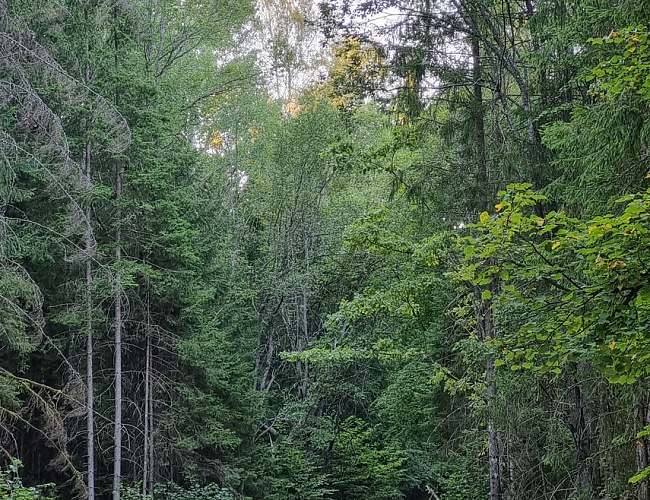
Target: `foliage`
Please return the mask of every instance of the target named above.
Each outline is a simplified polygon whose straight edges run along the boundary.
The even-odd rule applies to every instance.
[[[593,93],[602,97],[606,95],[611,99],[629,92],[637,93],[643,100],[650,100],[650,49],[648,39],[648,34],[644,26],[637,27],[627,27],[617,31],[613,30],[607,36],[600,38],[592,38],[588,40],[595,45],[610,45],[620,46],[617,54],[604,61],[600,62],[592,71],[593,75],[591,79],[595,79]]]
[[[205,486],[193,485],[186,489],[174,484],[170,483],[156,486],[155,494],[160,495],[164,498],[172,500],[235,500],[234,494],[229,490],[213,483]]]
[[[8,469],[0,472],[0,498],[15,500],[43,500],[55,498],[51,496],[53,484],[47,484],[34,487],[30,487],[24,486],[18,472],[22,464],[20,460],[14,459]]]
[[[337,491],[333,498],[342,499],[353,497],[374,500],[387,500],[399,495],[398,485],[402,475],[402,468],[405,458],[399,450],[391,449],[378,449],[373,443],[373,430],[367,427],[366,423],[359,419],[350,418],[342,422],[342,429],[338,434],[333,444],[330,460],[330,466],[333,476],[333,483],[336,487]]]
[[[650,244],[648,32],[646,2],[595,0],[484,1],[465,0],[198,1],[0,2],[0,447],[25,461],[25,483],[58,482],[63,498],[83,497],[90,430],[94,429],[96,497],[107,498],[115,451],[122,451],[121,498],[313,500],[631,498],[650,500],[649,468]],[[43,498],[47,491],[23,486],[15,463],[1,475],[0,488],[9,498]],[[118,418],[122,419],[123,448],[115,448]],[[116,326],[122,325],[122,346],[114,344]],[[121,379],[122,415],[115,411]]]

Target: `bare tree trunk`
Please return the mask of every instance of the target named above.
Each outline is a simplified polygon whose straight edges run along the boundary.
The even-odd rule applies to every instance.
[[[94,244],[91,220],[92,213],[90,197],[87,197],[85,209],[85,229],[84,233],[85,259],[85,308],[86,330],[86,362],[87,432],[86,436],[87,446],[87,478],[88,500],[95,500],[95,457],[94,444],[95,438],[94,415],[94,372],[93,359],[94,355],[93,326],[92,269],[92,261],[94,249]],[[84,152],[83,190],[87,196],[92,192],[91,147],[91,140],[87,137],[85,141]],[[89,66],[90,50],[89,34],[87,32],[85,40],[85,54],[86,58],[84,70],[84,82],[86,86],[90,86],[90,70]],[[87,7],[84,11],[85,26],[88,31],[89,27],[88,9]]]
[[[478,36],[470,36],[470,43],[472,52],[473,72],[473,85],[475,113],[474,119],[476,139],[477,183],[478,205],[481,211],[488,210],[490,192],[488,184],[488,174],[485,150],[485,128],[483,104],[482,79],[482,72],[480,56],[480,44]],[[488,434],[488,452],[490,487],[490,500],[502,500],[502,467],[498,433],[490,416],[488,416],[487,430]],[[478,335],[481,340],[488,340],[495,337],[492,314],[491,301],[487,300],[481,300],[477,312]],[[486,375],[487,389],[485,395],[489,409],[497,391],[496,383],[494,379],[495,369],[493,357],[486,360]],[[492,291],[494,285],[490,284],[487,289]]]
[[[474,106],[475,106],[474,117],[476,140],[477,183],[477,193],[479,197],[479,206],[482,211],[487,209],[489,205],[489,192],[487,164],[485,150],[485,125],[483,105],[482,70],[480,56],[480,46],[478,37],[471,36],[470,41],[472,53],[473,69],[472,80],[473,78]]]
[[[304,282],[301,287],[301,323],[302,337],[307,344],[310,340],[309,331],[308,310],[309,312],[309,299],[307,286]],[[306,399],[309,382],[309,368],[308,361],[304,361],[304,365],[302,367],[302,378],[300,392],[300,396],[301,400]],[[310,241],[310,237],[306,235],[303,240],[304,255],[306,266],[306,272],[309,273],[310,265],[309,267],[310,249],[309,245]],[[304,347],[301,340],[299,349],[301,352]]]
[[[303,283],[301,293],[301,327],[298,331],[302,330],[302,338],[298,338],[298,348],[300,353],[304,349],[303,340],[305,343],[309,342],[308,331],[308,298],[307,287]],[[309,368],[308,361],[305,360],[302,364],[299,365],[299,371],[302,377],[299,388],[299,394],[300,400],[305,400],[307,396],[307,392],[309,384]]]
[[[601,481],[599,465],[593,458],[597,450],[597,419],[593,409],[593,403],[588,400],[577,380],[570,378],[568,382],[567,393],[571,407],[566,419],[567,425],[573,436],[578,470],[579,487],[584,490],[598,489],[601,485]]]
[[[148,492],[150,469],[149,453],[150,441],[150,401],[151,395],[150,390],[151,368],[151,336],[149,331],[147,331],[146,338],[145,368],[145,372],[144,425],[143,465],[142,490],[143,496],[146,496]]]
[[[86,350],[87,422],[87,478],[88,500],[95,500],[94,429],[94,382],[93,349],[92,292],[92,266],[93,240],[91,222],[91,209],[88,201],[85,212],[85,232],[84,236],[85,250],[85,302],[86,336]],[[90,158],[91,152],[90,141],[86,140],[84,155],[84,176],[85,188],[89,191],[92,187]]]
[[[154,389],[152,373],[153,361],[153,347],[150,340],[148,345],[149,349],[149,402],[148,400],[149,407],[149,450],[148,448],[149,461],[148,492],[153,498],[155,479],[155,465],[154,440],[155,436],[154,417]]]
[[[488,453],[490,488],[490,500],[501,500],[503,495],[502,490],[502,467],[498,432],[492,420],[491,415],[488,415],[487,431],[488,433]],[[495,336],[492,317],[491,302],[489,299],[480,301],[477,313],[478,334],[480,340],[489,340]],[[485,394],[489,411],[493,400],[497,392],[496,382],[494,381],[495,367],[493,358],[489,358],[486,362],[486,375],[487,389]],[[488,290],[492,289],[494,285],[488,285]]]
[[[114,363],[115,379],[114,453],[113,492],[113,500],[120,500],[122,429],[122,305],[121,274],[119,270],[115,274],[115,337],[114,341],[115,353]],[[118,266],[121,261],[121,231],[119,227],[119,209],[118,212],[118,226],[115,237],[116,247],[115,259]],[[121,164],[119,162],[116,166],[116,199],[119,201],[121,194],[122,175]]]
[[[122,178],[123,174],[121,161],[117,159],[115,167],[116,172],[115,197],[117,205],[116,216],[117,226],[115,236],[115,260],[118,267],[115,276],[115,288],[114,331],[115,335],[114,342],[115,353],[114,358],[115,384],[114,445],[113,493],[113,500],[120,500],[121,467],[122,455],[122,338],[122,304],[121,273],[119,267],[122,259],[121,238],[121,210],[119,205],[122,193]],[[118,6],[114,6],[114,20],[115,25],[114,40],[115,57],[114,61],[115,71],[119,71],[119,32],[117,24],[119,19]],[[120,99],[119,89],[115,90],[115,106],[118,107]]]
[[[499,435],[490,417],[487,425],[488,437],[488,450],[489,466],[490,488],[490,500],[501,500],[502,496],[502,468],[499,444]],[[489,384],[486,395],[488,399],[488,403],[496,394],[496,384],[493,379],[494,375],[494,359],[487,359],[486,375]]]
[[[636,442],[635,453],[635,458],[637,469],[637,471],[641,471],[648,467],[650,460],[650,453],[649,444],[646,438],[638,438]],[[637,408],[637,420],[641,430],[650,424],[650,401],[646,401]],[[650,500],[650,488],[647,479],[640,482],[639,485],[638,496],[639,500]]]

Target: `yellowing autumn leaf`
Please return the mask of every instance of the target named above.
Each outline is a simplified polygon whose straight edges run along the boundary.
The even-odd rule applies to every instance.
[[[552,250],[556,250],[561,244],[561,242],[559,241],[555,241],[557,242],[554,242],[552,246]]]
[[[210,135],[209,141],[210,147],[214,152],[219,153],[222,149],[224,145],[224,138],[220,132],[214,131]]]
[[[488,213],[489,212],[482,212],[480,215],[479,219],[481,223],[486,223],[488,220],[489,222],[490,217]]]
[[[285,108],[286,113],[294,117],[298,115],[300,111],[300,107],[298,103],[294,100],[293,99],[286,103]]]
[[[616,345],[616,343],[617,342],[613,341],[608,344],[608,348],[611,350],[615,349]]]

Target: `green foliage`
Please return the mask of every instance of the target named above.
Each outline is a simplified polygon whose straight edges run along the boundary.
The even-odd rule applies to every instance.
[[[341,423],[342,427],[333,444],[330,460],[330,467],[334,485],[337,491],[333,498],[339,499],[356,498],[362,498],[370,500],[389,500],[399,495],[398,486],[402,479],[403,467],[406,457],[401,451],[390,447],[382,449],[373,443],[373,430],[362,420],[351,417]]]
[[[617,54],[604,61],[600,62],[593,70],[591,80],[596,79],[591,92],[601,97],[606,95],[610,98],[615,98],[623,94],[630,92],[638,94],[643,100],[650,100],[650,48],[647,31],[644,26],[631,26],[617,31],[613,30],[607,36],[600,38],[591,38],[587,40],[594,45],[615,45]]]
[[[647,188],[648,146],[649,53],[644,2],[598,0],[505,2],[458,1],[447,11],[429,0],[318,3],[323,15],[362,23],[363,31],[334,40],[327,78],[305,90],[296,86],[305,59],[287,33],[270,33],[277,77],[289,85],[287,102],[273,102],[262,87],[250,41],[254,1],[35,2],[0,2],[2,72],[0,86],[0,300],[0,445],[39,458],[29,462],[26,477],[61,477],[84,465],[85,338],[94,340],[98,496],[103,496],[112,457],[114,295],[118,288],[124,296],[124,482],[134,484],[151,464],[155,480],[176,482],[122,488],[123,500],[169,499],[392,500],[399,498],[486,499],[496,458],[505,498],[623,498],[634,484],[643,487],[649,476],[641,459],[635,464],[630,438],[648,423],[650,191],[624,196]],[[282,31],[319,23],[309,1],[259,3],[280,18]],[[0,481],[19,498],[43,498],[37,489],[24,488],[14,467]],[[482,212],[497,190],[512,181],[492,213]],[[584,486],[586,468],[600,471],[601,483]],[[115,167],[124,168],[120,197],[116,196]],[[647,428],[636,439],[649,454]],[[632,26],[599,38],[613,26]],[[92,240],[84,250],[87,226]]]
[[[465,265],[458,277],[475,285],[497,284],[496,297],[482,297],[486,301],[493,301],[496,307],[514,307],[521,312],[521,323],[514,333],[507,335],[496,345],[504,349],[505,357],[496,364],[508,363],[511,370],[530,369],[541,372],[559,373],[567,363],[588,362],[604,373],[611,382],[631,384],[647,375],[649,310],[645,264],[650,257],[647,253],[650,224],[650,192],[627,196],[618,200],[620,206],[619,215],[604,215],[585,221],[572,218],[561,212],[550,212],[541,217],[532,210],[545,197],[534,193],[525,185],[512,185],[502,195],[502,201],[496,205],[497,215],[481,214],[477,236],[465,239]]]
[[[18,472],[23,463],[20,460],[14,459],[7,470],[0,471],[0,498],[11,500],[42,500],[53,499],[52,492],[53,484],[47,484],[34,487],[30,487],[24,486]]]
[[[188,488],[183,488],[171,482],[166,484],[156,485],[155,491],[155,495],[170,500],[233,500],[236,498],[233,492],[214,483],[209,484],[205,486],[193,485]]]
[[[309,500],[322,500],[332,498],[333,491],[330,478],[321,468],[315,464],[313,459],[295,443],[289,442],[279,443],[275,446],[266,471],[268,484],[266,485],[268,489],[267,498],[271,500],[279,500],[283,499],[294,500],[304,499]]]
[[[236,496],[231,490],[221,487],[215,483],[211,483],[204,486],[193,484],[186,488],[173,483],[155,484],[154,495],[170,500],[235,500]],[[137,485],[123,487],[121,493],[122,500],[151,500],[151,495],[143,496],[141,485]]]

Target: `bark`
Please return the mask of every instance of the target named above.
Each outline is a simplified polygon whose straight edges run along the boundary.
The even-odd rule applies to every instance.
[[[482,42],[485,48],[513,78],[520,92],[521,105],[526,116],[526,123],[527,139],[530,145],[537,145],[540,141],[540,137],[533,120],[532,113],[532,102],[525,62],[519,56],[515,41],[506,35],[508,31],[503,23],[498,22],[498,17],[491,12],[483,1],[467,0],[452,0],[453,5],[457,8],[471,36],[476,37]]]
[[[473,86],[475,105],[475,116],[474,121],[476,138],[477,190],[479,198],[479,206],[481,211],[487,210],[489,205],[489,191],[487,165],[485,151],[485,128],[483,106],[482,82],[479,37],[471,36],[470,43],[472,51],[473,71]],[[488,451],[490,486],[490,500],[502,500],[502,467],[498,433],[490,417],[488,417],[487,429],[488,433]],[[477,311],[478,317],[478,332],[480,340],[488,340],[495,337],[490,300],[481,300]],[[486,360],[486,376],[487,388],[485,396],[489,407],[497,392],[497,388],[494,379],[495,366],[493,357]],[[487,288],[491,291],[495,285],[491,284]]]
[[[154,406],[153,379],[150,374],[150,388],[149,395],[150,393],[149,406],[149,430],[150,434],[148,454],[149,454],[149,465],[148,488],[150,495],[153,495],[155,480],[155,455],[154,451],[155,439],[154,414]]]
[[[636,440],[635,453],[635,460],[638,472],[648,467],[650,460],[650,444],[646,438],[639,438]],[[638,407],[636,417],[641,430],[650,424],[650,401],[646,401]],[[650,485],[648,484],[648,480],[642,480],[639,484],[638,496],[639,500],[650,500]]]
[[[300,353],[303,349],[303,339],[306,344],[310,341],[308,316],[309,306],[309,296],[306,283],[301,286],[301,329],[302,339],[299,338],[298,348]],[[300,368],[302,379],[299,391],[299,396],[301,400],[306,400],[309,383],[309,366],[306,360]],[[304,257],[306,265],[306,270],[309,274],[310,244],[310,237],[306,236],[303,241],[304,253]]]
[[[86,330],[86,386],[87,406],[86,410],[87,420],[87,432],[86,436],[87,446],[87,478],[88,500],[95,500],[95,453],[94,449],[95,435],[94,410],[94,368],[93,364],[94,350],[93,334],[92,263],[94,244],[91,220],[91,204],[88,200],[85,209],[85,229],[84,233],[85,259],[85,308]],[[92,190],[91,145],[90,139],[86,137],[84,152],[83,188],[88,194]],[[90,75],[89,60],[90,48],[89,37],[87,36],[85,42],[86,61],[84,72],[84,82],[85,86],[90,86]],[[90,27],[87,8],[84,13],[86,26]]]
[[[568,382],[567,395],[571,407],[566,417],[566,423],[574,439],[576,459],[578,466],[578,480],[580,489],[587,490],[595,490],[601,486],[601,479],[599,466],[594,457],[597,451],[597,417],[592,403],[584,393],[579,383],[571,378]]]
[[[122,305],[121,274],[118,270],[115,277],[116,285],[115,298],[115,337],[114,341],[115,353],[114,363],[115,377],[115,409],[114,432],[114,459],[113,482],[113,500],[120,500],[122,430],[122,315]],[[122,257],[121,252],[121,232],[118,225],[116,233],[115,241],[117,245],[115,257],[119,266]],[[118,202],[121,195],[121,189],[122,175],[121,166],[118,162],[117,169],[116,195]]]
[[[499,434],[489,414],[487,423],[488,441],[488,452],[490,487],[490,500],[501,500],[503,495],[502,480],[502,464],[499,440]],[[479,302],[477,313],[479,339],[484,341],[495,337],[492,317],[491,300],[484,300]],[[488,411],[497,392],[497,387],[494,379],[495,367],[493,358],[489,358],[486,362],[486,376],[487,388],[485,396],[487,401]],[[488,289],[492,289],[494,285],[488,285]]]
[[[150,469],[150,458],[149,451],[151,446],[150,439],[150,422],[151,410],[150,406],[151,390],[150,386],[151,380],[151,339],[150,332],[147,332],[146,341],[145,364],[145,374],[144,429],[143,464],[142,489],[143,496],[146,496],[148,492]]]
[[[477,184],[477,191],[479,198],[479,206],[482,211],[487,210],[489,203],[489,191],[487,165],[485,150],[485,126],[483,104],[483,93],[482,70],[480,56],[480,49],[479,38],[472,36],[470,42],[472,51],[473,71],[473,84],[475,115],[474,119],[476,139]]]
[[[122,347],[122,329],[123,325],[122,312],[122,299],[120,263],[122,259],[121,238],[121,212],[119,205],[122,193],[122,178],[123,174],[121,161],[117,160],[115,167],[116,182],[115,187],[115,198],[118,207],[116,213],[117,228],[115,234],[115,259],[118,269],[115,276],[114,341],[115,354],[114,360],[115,382],[115,405],[114,428],[114,457],[113,480],[113,500],[120,500],[121,467],[122,455]],[[115,25],[114,40],[115,57],[114,61],[115,71],[119,71],[119,35],[117,26],[119,15],[116,5],[114,9],[114,21]],[[119,107],[120,99],[119,89],[115,90],[115,106]]]
[[[86,327],[86,355],[87,373],[86,378],[87,394],[87,478],[88,500],[95,500],[94,428],[94,385],[93,348],[92,295],[92,254],[94,246],[91,223],[91,210],[89,202],[85,211],[85,232],[84,236],[85,246],[85,305]],[[90,159],[91,151],[90,142],[87,140],[84,155],[84,176],[87,189],[91,189],[91,166]]]

